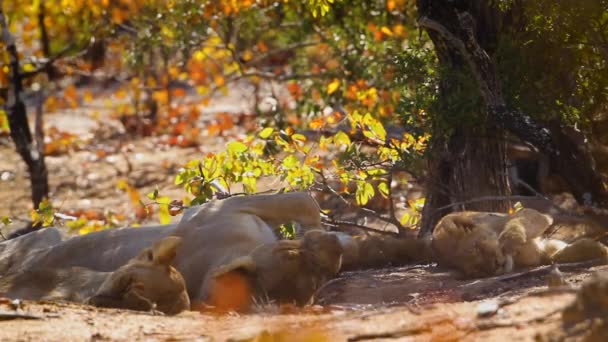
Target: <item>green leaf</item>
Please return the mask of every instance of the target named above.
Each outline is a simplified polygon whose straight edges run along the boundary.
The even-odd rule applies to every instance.
[[[373,187],[370,183],[364,182],[360,182],[358,185],[356,192],[356,200],[358,205],[362,206],[367,204],[370,199],[374,196],[375,192]]]
[[[0,216],[0,223],[1,221],[3,225],[7,226],[12,223],[12,221],[9,217],[5,216]]]
[[[378,190],[383,197],[388,198],[389,194],[389,188],[386,182],[383,182],[378,185]]]
[[[178,174],[177,174],[175,178],[174,183],[175,185],[179,185],[184,183],[184,176],[183,178],[184,173],[182,172]]]
[[[279,228],[279,230],[283,237],[287,239],[294,239],[296,236],[296,229],[295,224],[291,223],[287,224],[282,224]]]
[[[259,134],[259,137],[263,139],[267,139],[274,131],[274,128],[270,127],[266,127],[268,128],[264,128]]]
[[[147,197],[152,200],[156,200],[158,196],[158,189],[157,187],[154,191],[147,194],[146,193],[146,197]]]
[[[232,154],[237,154],[242,153],[248,150],[248,147],[244,144],[240,142],[236,141],[232,141],[234,142],[230,142],[227,147],[228,151]]]
[[[351,143],[351,141],[348,135],[342,131],[340,131],[334,135],[334,143],[337,145],[350,145]]]
[[[386,138],[386,131],[383,125],[379,121],[375,121],[369,126],[370,130],[374,133],[377,138],[384,141]]]
[[[292,154],[283,159],[282,164],[287,170],[291,169],[299,165],[299,161],[297,157],[294,157],[296,156]]]

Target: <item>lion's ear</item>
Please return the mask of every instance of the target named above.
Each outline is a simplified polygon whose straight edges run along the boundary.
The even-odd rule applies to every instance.
[[[162,264],[169,265],[172,263],[176,255],[177,249],[181,243],[182,239],[179,237],[174,236],[170,236],[156,242],[152,247],[147,250],[145,255],[146,259],[160,265]]]
[[[243,256],[237,258],[233,260],[227,264],[220,266],[213,271],[212,274],[213,277],[217,277],[233,271],[237,271],[241,270],[247,273],[251,273],[255,272],[256,268],[256,264],[251,256]]]

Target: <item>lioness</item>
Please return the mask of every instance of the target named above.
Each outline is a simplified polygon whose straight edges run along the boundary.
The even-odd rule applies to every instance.
[[[272,299],[287,300],[303,302],[303,298],[310,298],[315,287],[319,286],[332,272],[310,266],[323,262],[316,255],[323,255],[312,241],[327,241],[334,253],[342,253],[336,236],[316,233],[304,238],[303,242],[278,241],[272,227],[280,223],[297,222],[306,228],[321,228],[320,209],[315,200],[307,193],[295,192],[291,193],[231,197],[223,200],[216,200],[187,210],[178,225],[108,230],[73,238],[52,247],[32,252],[21,265],[14,265],[12,269],[30,270],[44,268],[61,268],[77,266],[99,271],[113,271],[135,256],[138,250],[170,234],[182,238],[182,243],[177,252],[175,266],[185,279],[190,297],[193,301],[201,302],[210,299],[210,289],[221,268],[223,275],[231,269],[247,274],[257,292],[252,295],[260,297],[266,294]],[[286,292],[275,290],[275,282],[266,279],[282,278],[288,274],[295,274],[293,265],[310,265],[301,268],[299,278],[288,276],[289,280],[301,283],[312,282],[314,286],[296,286]],[[274,257],[264,257],[264,252]]]
[[[155,308],[167,314],[175,314],[190,308],[190,301],[186,291],[184,279],[175,268],[171,266],[181,239],[177,237],[167,237],[155,243],[152,247],[144,249],[138,256],[113,272],[100,272],[81,267],[74,267],[54,269],[50,268],[43,268],[22,270],[0,277],[0,293],[11,298],[16,298],[36,300],[66,300],[78,302],[87,302],[96,306],[120,308],[148,311]]]
[[[317,233],[305,235],[302,242],[286,241],[279,241],[271,226],[292,221],[300,223],[304,228],[321,229],[320,209],[315,200],[307,193],[295,192],[281,194],[234,197],[205,204],[185,214],[172,235],[183,237],[184,243],[177,256],[175,265],[185,277],[192,300],[206,302],[210,296],[210,289],[215,277],[229,269],[239,269],[246,272],[254,284],[253,288],[257,297],[267,294],[271,299],[303,302],[302,297],[310,298],[314,291],[314,286],[295,286],[290,289],[278,290],[273,279],[285,279],[284,287],[289,289],[288,283],[305,283],[314,278],[317,283],[326,278],[322,270],[311,267],[303,267],[298,271],[295,265],[314,264],[320,262],[316,255],[321,255],[330,249],[341,256],[341,249],[336,236]],[[322,240],[321,247],[316,247],[313,241]],[[329,241],[326,247],[325,241]]]
[[[176,226],[174,223],[169,225],[162,225],[131,228],[109,229],[73,237],[45,248],[28,251],[17,260],[13,257],[13,261],[5,272],[21,269],[48,268],[63,268],[75,266],[88,268],[93,270],[107,272],[116,270],[133,258],[143,249],[172,233]],[[14,244],[20,239],[26,239],[38,232],[33,232],[15,239],[6,241],[7,244]],[[47,230],[52,228],[43,228]]]
[[[432,235],[432,246],[440,263],[458,269],[466,276],[473,277],[480,277],[511,272],[514,268],[536,266],[553,262],[574,262],[608,257],[608,249],[599,242],[584,238],[569,244],[559,240],[543,238],[541,236],[552,223],[553,219],[532,209],[523,209],[511,215],[498,213],[464,211],[451,213],[442,218],[438,223]]]
[[[50,226],[49,228],[45,228],[20,236],[16,238],[4,241],[0,243],[0,274],[6,273],[14,264],[18,264],[24,260],[28,255],[34,251],[56,245],[62,242],[62,236],[59,230]]]

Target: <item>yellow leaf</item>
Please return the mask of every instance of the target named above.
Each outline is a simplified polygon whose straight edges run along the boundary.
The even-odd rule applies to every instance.
[[[384,25],[381,29],[381,32],[387,35],[388,36],[392,36],[393,34],[394,33],[390,30],[391,29],[385,26]]]
[[[83,94],[83,99],[85,102],[89,102],[93,100],[93,95],[91,91],[89,90],[85,90]]]
[[[405,226],[410,224],[412,217],[410,213],[406,211],[400,219],[400,223]]]
[[[28,63],[24,65],[23,66],[22,68],[24,72],[31,72],[37,69],[35,67],[33,64],[29,63]]]
[[[265,139],[266,139],[274,132],[274,128],[270,127],[265,127],[259,134],[260,138]]]
[[[306,136],[305,136],[301,134],[297,133],[295,134],[294,134],[290,137],[295,141],[306,142],[307,139]]]
[[[340,86],[341,83],[339,79],[335,79],[330,83],[328,84],[327,89],[327,94],[330,95],[336,91]]]
[[[251,50],[245,50],[242,54],[241,56],[244,61],[246,62],[252,59],[253,57],[253,52],[252,54]]]
[[[159,208],[158,212],[159,218],[161,224],[169,224],[171,221],[171,215],[169,210],[169,206],[170,200],[168,197],[164,196],[157,199],[157,203],[159,203]]]

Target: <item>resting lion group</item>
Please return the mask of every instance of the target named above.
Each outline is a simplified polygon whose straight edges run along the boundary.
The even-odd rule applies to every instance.
[[[454,212],[441,219],[430,239],[410,239],[371,235],[353,236],[343,233],[326,231],[322,228],[319,205],[307,192],[232,197],[214,201],[186,210],[180,222],[172,225],[106,230],[81,236],[64,239],[57,228],[47,228],[0,243],[0,294],[7,297],[36,300],[62,300],[86,303],[97,306],[149,311],[154,309],[170,315],[204,306],[246,311],[259,302],[295,303],[303,305],[311,302],[319,289],[341,271],[430,259],[470,277],[481,277],[505,273],[520,268],[555,262],[571,262],[608,257],[608,251],[604,245],[591,239],[581,239],[571,244],[544,238],[543,234],[552,223],[552,218],[531,209],[523,209],[511,215],[479,212]],[[297,222],[304,232],[297,240],[282,240],[277,237],[276,226],[291,222]]]

